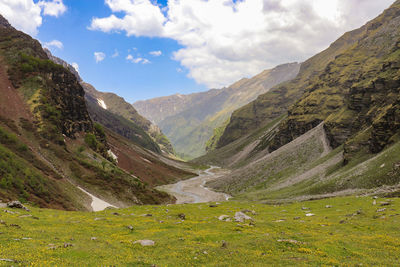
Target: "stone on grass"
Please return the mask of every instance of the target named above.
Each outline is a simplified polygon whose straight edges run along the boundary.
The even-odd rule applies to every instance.
[[[315,216],[315,214],[311,213],[307,213],[306,216],[309,217]]]
[[[156,243],[152,240],[138,240],[132,243],[135,244],[139,244],[143,246],[154,246],[155,244]]]
[[[218,220],[222,221],[226,221],[229,217],[228,215],[222,215],[218,217]]]
[[[236,212],[234,218],[236,222],[244,222],[246,220],[252,220],[252,218],[251,217],[247,215],[242,212]]]
[[[8,202],[7,205],[10,208],[14,208],[23,209],[29,212],[31,211],[26,207],[19,201],[10,201],[12,202]]]

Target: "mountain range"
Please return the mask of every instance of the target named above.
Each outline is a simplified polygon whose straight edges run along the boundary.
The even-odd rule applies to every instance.
[[[226,123],[233,111],[255,99],[259,95],[268,92],[273,86],[296,77],[300,67],[299,63],[282,64],[270,70],[266,70],[250,79],[244,78],[228,87],[220,89],[214,89],[204,92],[187,95],[183,95],[179,94],[142,101],[135,102],[133,105],[142,115],[157,124],[171,141],[171,142],[178,154],[185,158],[193,158],[203,155],[206,151],[207,147],[210,148],[214,147],[213,141],[208,141],[214,135],[214,129]]]

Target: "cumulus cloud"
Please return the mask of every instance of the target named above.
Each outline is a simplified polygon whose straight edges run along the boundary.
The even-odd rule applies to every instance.
[[[130,54],[126,57],[126,61],[127,60],[131,62],[137,64],[139,63],[144,64],[149,64],[151,63],[148,59],[140,57],[136,58],[134,57]]]
[[[74,62],[70,65],[79,73],[79,67],[78,63]]]
[[[112,12],[110,16],[102,18],[94,18],[91,23],[90,29],[106,32],[124,32],[129,36],[157,37],[170,38],[175,40],[184,47],[173,54],[173,59],[178,61],[189,70],[189,76],[211,88],[225,86],[245,76],[251,76],[263,70],[285,62],[302,61],[325,48],[343,33],[360,26],[376,16],[391,4],[394,0],[245,0],[238,1],[228,0],[214,0],[210,1],[198,0],[169,0],[166,7],[160,8],[155,1],[147,0],[106,0],[105,2]]]
[[[62,0],[53,0],[51,1],[39,1],[38,4],[43,10],[43,14],[46,15],[58,17],[58,16],[64,14],[67,9]]]
[[[40,1],[36,3],[32,0],[0,0],[0,12],[10,23],[13,26],[17,29],[25,32],[31,35],[37,35],[38,29],[42,24],[42,15],[56,16],[57,17],[65,12],[66,8],[62,0]]]
[[[52,40],[52,41],[44,43],[44,47],[48,48],[49,49],[53,47],[54,48],[63,49],[63,43],[61,41],[57,40]]]
[[[158,50],[159,51],[152,51],[148,53],[151,55],[157,57],[162,55],[162,51]]]
[[[94,56],[96,63],[98,63],[102,61],[106,58],[106,54],[102,52],[94,52]]]

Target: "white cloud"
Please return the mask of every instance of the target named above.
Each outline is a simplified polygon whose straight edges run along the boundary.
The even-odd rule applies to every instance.
[[[133,63],[138,64],[138,63],[145,64],[149,64],[151,63],[148,59],[140,57],[136,58],[135,58],[130,54],[126,57],[126,61],[127,60]]]
[[[62,49],[63,49],[63,43],[61,41],[57,40],[52,40],[52,41],[44,43],[44,46],[49,49],[53,47],[55,48]]]
[[[38,4],[43,10],[43,14],[46,15],[58,17],[58,16],[64,14],[67,9],[68,8],[64,5],[62,0],[53,0],[51,1],[39,1]]]
[[[162,55],[162,51],[158,50],[159,51],[152,51],[148,53],[151,55],[157,57]]]
[[[304,60],[323,49],[345,32],[360,26],[376,16],[391,4],[395,0],[243,0],[239,1],[227,0],[214,0],[210,1],[198,0],[169,0],[167,8],[162,10],[153,0],[106,0],[105,2],[113,13],[109,17],[93,19],[89,29],[107,32],[124,32],[129,36],[159,37],[170,38],[175,40],[184,47],[173,54],[173,58],[178,61],[189,70],[188,76],[209,87],[221,87],[229,84],[245,76],[251,76],[266,68],[272,67],[281,63]]]
[[[56,16],[57,17],[65,12],[66,8],[61,0],[45,1],[40,1],[36,3],[32,0],[0,0],[0,13],[9,21],[11,25],[17,29],[34,36],[38,34],[38,29],[42,24],[42,15]]]
[[[79,67],[78,63],[74,62],[70,65],[79,73]]]
[[[98,63],[102,61],[106,58],[106,54],[102,52],[94,52],[94,56],[96,61],[96,63]]]

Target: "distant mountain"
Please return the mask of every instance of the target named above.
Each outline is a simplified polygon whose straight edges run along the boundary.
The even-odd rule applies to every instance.
[[[84,90],[79,80],[66,64],[59,65],[51,61],[38,41],[22,32],[15,30],[0,14],[0,200],[4,202],[18,199],[23,202],[30,202],[41,207],[75,210],[91,210],[91,198],[78,187],[116,206],[122,207],[141,204],[171,203],[174,198],[153,188],[155,186],[176,181],[193,175],[185,164],[164,157],[156,153],[158,146],[140,127],[122,117],[118,117],[123,129],[134,129],[138,131],[137,140],[126,138],[93,121],[89,112]],[[114,120],[114,126],[118,122],[116,114],[107,113],[107,119]],[[146,139],[150,148],[139,142]],[[99,112],[102,116],[106,113]]]
[[[217,164],[231,168],[232,172],[209,184],[215,189],[232,194],[240,199],[275,201],[312,199],[353,194],[367,194],[398,195],[400,191],[400,152],[400,0],[398,0],[382,14],[359,29],[346,33],[327,49],[303,63],[300,72],[296,78],[273,88],[267,93],[260,96],[254,101],[234,112],[218,143],[219,148],[194,161],[203,164]]]
[[[159,125],[162,130],[171,141],[177,152],[188,157],[194,157],[199,156],[205,153],[207,141],[212,137],[214,128],[224,124],[234,110],[244,105],[253,100],[259,95],[263,93],[268,92],[270,88],[280,83],[295,78],[301,65],[297,63],[291,63],[278,66],[273,69],[264,71],[258,75],[250,79],[243,79],[228,87],[218,90],[214,89],[206,92],[187,95],[176,95],[143,101],[139,101],[133,104],[138,111],[144,116]]]

